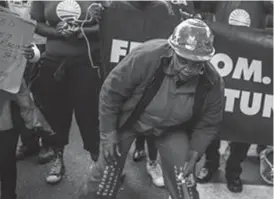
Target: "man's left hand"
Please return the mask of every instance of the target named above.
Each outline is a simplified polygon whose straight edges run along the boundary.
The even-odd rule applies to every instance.
[[[199,158],[199,153],[195,151],[191,150],[190,150],[189,154],[188,161],[186,164],[184,168],[184,176],[185,178],[189,176],[189,174],[194,173],[195,167],[196,164]]]

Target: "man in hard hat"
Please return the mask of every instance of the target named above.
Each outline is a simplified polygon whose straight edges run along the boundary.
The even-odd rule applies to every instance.
[[[141,134],[154,136],[161,160],[165,183],[172,199],[183,199],[185,192],[184,179],[188,179],[186,185],[191,184],[188,177],[193,175],[195,164],[204,153],[208,145],[218,132],[218,126],[222,120],[223,113],[224,87],[223,79],[208,61],[212,58],[215,52],[213,45],[213,35],[209,27],[202,21],[198,19],[188,19],[178,25],[168,40],[163,39],[151,40],[136,48],[117,65],[110,73],[103,84],[100,96],[99,114],[101,138],[101,150],[99,158],[92,169],[89,180],[83,188],[80,198],[97,199],[102,198],[115,199],[119,188],[119,178],[122,172],[129,149],[136,136]],[[199,198],[198,193],[195,186],[187,186],[188,194],[193,198]]]

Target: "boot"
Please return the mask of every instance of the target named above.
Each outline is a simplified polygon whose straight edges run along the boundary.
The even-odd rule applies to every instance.
[[[63,150],[59,150],[55,151],[55,159],[48,175],[46,178],[46,182],[53,185],[58,183],[62,180],[63,176],[65,173],[65,168],[63,158]]]
[[[51,159],[52,161],[55,155],[53,149],[48,147],[42,147],[38,155],[38,163],[41,164],[45,164],[51,161]]]
[[[243,191],[243,187],[242,182],[240,178],[240,176],[236,175],[232,176],[234,175],[226,175],[227,184],[227,188],[232,192],[235,193],[239,193]]]

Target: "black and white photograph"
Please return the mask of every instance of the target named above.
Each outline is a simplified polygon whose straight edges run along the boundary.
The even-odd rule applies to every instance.
[[[146,0],[139,1],[123,0],[83,1],[72,0],[50,1],[32,0],[0,0],[0,199],[273,199],[273,81],[273,1],[234,1]]]

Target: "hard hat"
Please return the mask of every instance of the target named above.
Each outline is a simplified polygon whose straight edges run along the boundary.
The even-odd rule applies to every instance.
[[[176,54],[186,59],[197,61],[207,61],[211,59],[215,53],[215,48],[214,50],[213,44],[214,36],[211,30],[206,23],[199,19],[193,18],[184,21],[179,24],[175,29],[173,33],[168,40],[169,45],[173,48]]]

